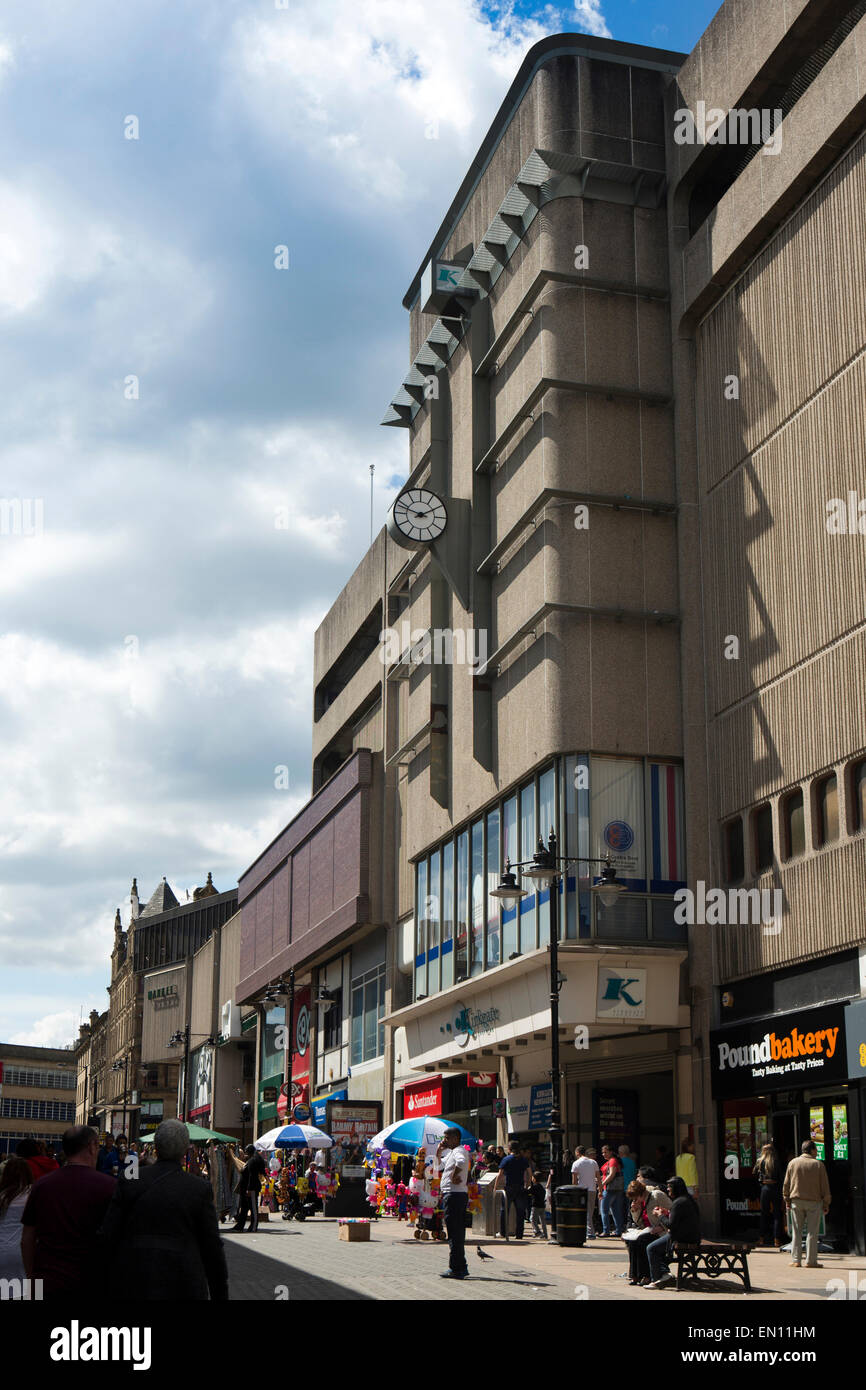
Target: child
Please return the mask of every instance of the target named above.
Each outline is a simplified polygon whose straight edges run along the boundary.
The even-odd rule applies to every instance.
[[[535,1236],[547,1240],[546,1214],[545,1209],[546,1191],[544,1183],[540,1179],[540,1175],[536,1173],[529,1189],[531,1204],[531,1223]]]

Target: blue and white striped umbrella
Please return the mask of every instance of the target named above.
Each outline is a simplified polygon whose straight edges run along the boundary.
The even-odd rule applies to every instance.
[[[397,1121],[379,1132],[368,1144],[368,1150],[383,1149],[402,1155],[413,1155],[423,1146],[430,1155],[438,1147],[446,1130],[453,1128],[460,1129],[461,1143],[475,1149],[477,1145],[476,1137],[456,1123],[441,1117],[424,1116]]]
[[[278,1148],[308,1148],[312,1149],[333,1147],[333,1139],[315,1126],[292,1124],[275,1128],[265,1134],[255,1141],[255,1148],[260,1151],[268,1151]]]

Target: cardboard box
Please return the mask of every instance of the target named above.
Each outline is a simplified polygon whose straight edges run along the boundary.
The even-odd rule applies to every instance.
[[[340,1222],[338,1229],[340,1239],[351,1242],[364,1241],[370,1241],[370,1224],[367,1222]]]

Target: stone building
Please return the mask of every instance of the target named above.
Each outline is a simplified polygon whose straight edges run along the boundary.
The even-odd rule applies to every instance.
[[[92,1010],[89,1022],[81,1026],[76,1055],[78,1067],[78,1118],[99,1128],[134,1138],[152,1131],[161,1120],[177,1114],[179,1065],[176,1060],[153,1062],[141,1056],[145,972],[159,966],[167,966],[190,958],[234,912],[237,900],[237,891],[217,892],[209,872],[205,886],[195,889],[190,901],[179,903],[165,877],[142,908],[135,878],[132,883],[128,923],[124,930],[119,909],[115,919],[108,1007],[104,1014]]]

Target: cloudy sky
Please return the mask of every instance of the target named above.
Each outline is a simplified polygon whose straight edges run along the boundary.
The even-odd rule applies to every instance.
[[[23,535],[0,534],[0,726],[4,754],[0,825],[0,1040],[62,1046],[76,1036],[80,1013],[105,1006],[114,913],[136,876],[144,898],[165,874],[180,898],[212,873],[224,890],[309,796],[312,633],[369,543],[369,464],[374,463],[376,529],[406,468],[406,436],[378,425],[405,367],[408,348],[403,294],[529,45],[563,29],[689,51],[718,6],[709,0],[587,0],[572,6],[407,0],[163,0],[128,6],[110,0],[4,0],[0,27],[0,499],[20,499]],[[288,247],[289,269],[275,268],[275,247]],[[289,767],[289,789],[274,788],[278,766]]]

